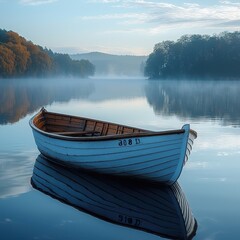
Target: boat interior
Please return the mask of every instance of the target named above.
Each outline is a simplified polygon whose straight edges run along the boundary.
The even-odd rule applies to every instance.
[[[123,134],[127,134],[146,133],[151,131],[145,130],[116,124],[92,119],[61,114],[49,112],[43,108],[33,119],[33,124],[39,129],[46,132],[61,135],[75,137],[73,136],[79,137],[84,136],[82,137],[97,136],[103,136]]]

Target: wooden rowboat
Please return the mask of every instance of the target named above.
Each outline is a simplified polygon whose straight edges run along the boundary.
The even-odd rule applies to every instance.
[[[65,165],[77,167],[106,174],[110,174],[160,182],[171,184],[177,180],[181,173],[183,166],[188,159],[194,140],[197,136],[197,133],[191,129],[189,124],[184,125],[181,129],[156,132],[102,121],[86,118],[73,116],[50,112],[46,111],[43,107],[30,121],[30,125],[32,128],[36,144],[41,153],[54,161]]]
[[[197,223],[194,217],[184,194],[179,184],[176,183],[170,186],[150,183],[146,181],[142,184],[138,184],[134,181],[125,181],[121,179],[108,177],[105,175],[98,175],[67,168],[49,161],[40,154],[36,160],[31,181],[33,187],[46,194],[60,201],[99,218],[113,223],[152,233],[165,238],[176,239],[192,239],[196,233],[197,227]],[[113,235],[117,234],[113,230]]]

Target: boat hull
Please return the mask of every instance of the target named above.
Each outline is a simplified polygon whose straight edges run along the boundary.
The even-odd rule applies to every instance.
[[[149,136],[126,137],[114,139],[110,139],[82,141],[75,141],[68,139],[57,138],[53,136],[43,133],[33,128],[33,134],[38,148],[41,153],[56,162],[77,168],[81,168],[106,174],[112,174],[120,176],[124,176],[165,183],[170,184],[174,183],[180,175],[184,164],[188,158],[192,147],[194,136],[191,134],[189,125],[184,125],[183,127],[184,131],[180,133]]]
[[[194,140],[197,136],[196,132],[190,129],[190,125],[186,124],[181,129],[166,131],[155,132],[147,130],[103,121],[81,117],[49,112],[43,109],[32,118],[30,122],[37,147],[41,153],[50,159],[61,164],[76,168],[80,168],[106,174],[113,174],[118,176],[122,176],[171,184],[177,180],[181,173],[183,166],[188,159]]]

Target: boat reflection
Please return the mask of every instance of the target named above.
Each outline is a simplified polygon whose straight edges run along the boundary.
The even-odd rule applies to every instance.
[[[86,172],[81,172],[58,165],[49,161],[40,154],[36,160],[31,181],[34,188],[52,197],[83,211],[100,218],[114,223],[130,227],[152,233],[162,237],[174,239],[191,239],[196,234],[197,222],[193,216],[186,199],[178,183],[171,186],[158,185],[144,182],[139,183],[123,179],[112,178],[101,175],[93,175]]]

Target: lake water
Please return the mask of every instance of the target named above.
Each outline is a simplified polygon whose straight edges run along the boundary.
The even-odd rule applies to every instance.
[[[196,234],[194,239],[239,239],[240,217],[240,107],[240,81],[149,81],[145,79],[70,79],[24,79],[0,81],[0,230],[0,239],[4,240],[17,239],[80,239],[88,240],[97,239],[113,239],[148,240],[161,239],[157,235],[143,231],[109,222],[77,209],[32,187],[31,181],[34,165],[39,156],[28,121],[43,105],[47,110],[99,119],[154,130],[164,130],[181,128],[183,124],[190,123],[192,128],[198,132],[198,137],[195,142],[192,153],[178,181],[179,186],[197,222]],[[121,222],[125,217],[119,216]],[[136,190],[142,186],[135,186]]]

